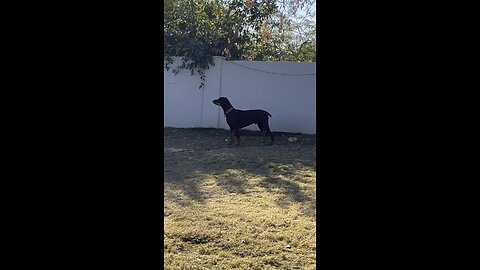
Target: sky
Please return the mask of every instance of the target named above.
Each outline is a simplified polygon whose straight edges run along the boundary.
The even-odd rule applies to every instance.
[[[306,8],[302,9],[301,9],[297,11],[297,15],[300,17],[301,17],[305,16],[306,12]],[[316,3],[314,3],[311,7],[312,11],[315,12],[316,12]],[[311,19],[316,22],[316,17],[315,17],[313,18]]]

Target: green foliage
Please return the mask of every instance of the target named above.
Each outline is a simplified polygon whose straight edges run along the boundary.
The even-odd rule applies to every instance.
[[[190,69],[192,76],[196,72],[202,78],[201,89],[205,78],[204,71],[214,64],[213,56],[222,56],[229,60],[290,61],[315,61],[315,40],[300,40],[293,34],[292,29],[300,26],[294,24],[282,14],[276,0],[222,0],[218,1],[198,0],[164,0],[164,56],[166,69],[177,73],[182,69]],[[303,5],[310,0],[296,0],[282,3],[290,8]],[[179,66],[171,67],[173,61],[171,56],[182,56],[182,62]]]
[[[206,0],[200,5],[195,5],[194,0],[166,0],[164,3],[165,16],[164,23],[164,48],[165,66],[168,71],[173,61],[170,56],[183,56],[183,63],[179,66],[173,69],[174,74],[178,73],[180,69],[190,69],[192,76],[196,70],[202,80],[201,88],[205,77],[203,70],[208,69],[209,66],[214,64],[213,57],[217,53],[211,45],[212,33],[214,20],[208,19],[215,14],[214,6]]]

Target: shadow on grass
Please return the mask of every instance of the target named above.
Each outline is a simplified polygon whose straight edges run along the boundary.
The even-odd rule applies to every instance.
[[[220,148],[218,141],[226,131],[207,129],[202,136],[201,130],[196,129],[192,131],[187,130],[177,130],[174,138],[165,138],[166,149],[164,153],[164,192],[171,192],[166,195],[175,202],[183,206],[187,206],[193,202],[204,203],[206,198],[216,195],[200,191],[207,180],[214,181],[215,185],[229,193],[245,194],[256,187],[260,187],[278,197],[277,204],[281,207],[287,207],[293,203],[301,203],[304,214],[314,215],[315,209],[315,200],[314,195],[305,194],[300,186],[302,176],[300,172],[304,170],[315,171],[315,156],[312,146],[315,142],[305,145],[291,144],[280,141],[277,145],[270,146],[256,145],[247,145],[243,147],[226,147],[224,141],[220,142]],[[254,186],[246,180],[246,176],[260,179]],[[187,149],[193,145],[198,149]],[[217,145],[217,149],[212,149],[211,145]],[[200,149],[201,145],[207,149]],[[187,138],[182,140],[177,138]]]
[[[301,190],[298,184],[294,183],[293,182],[276,177],[271,177],[265,179],[260,182],[260,186],[261,186],[270,191],[274,189],[280,190],[280,192],[283,196],[282,200],[279,200],[279,204],[287,205],[289,201],[292,202],[304,202],[309,200],[308,196],[305,195]]]
[[[240,175],[232,173],[230,172],[232,171],[227,170],[226,172],[225,170],[226,177],[217,178],[216,180],[216,184],[221,187],[226,191],[230,193],[245,194],[248,186],[247,185],[245,180],[241,179]]]
[[[276,204],[281,207],[285,208],[293,204],[298,203],[302,206],[300,209],[302,213],[311,217],[316,217],[316,207],[315,198],[308,195],[304,193],[298,184],[291,180],[288,180],[269,174],[269,176],[260,182],[260,186],[272,193],[280,194],[279,198],[276,200]],[[289,178],[293,175],[290,174],[285,177]]]

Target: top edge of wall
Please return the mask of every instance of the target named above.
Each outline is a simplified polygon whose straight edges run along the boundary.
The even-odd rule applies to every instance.
[[[231,62],[247,62],[251,63],[255,62],[272,63],[309,63],[316,64],[316,62],[310,62],[292,61],[261,61],[243,60],[228,60]],[[215,56],[212,58],[216,59],[220,59],[225,60],[225,58],[221,56]],[[182,56],[169,56],[172,58],[177,59],[182,58]]]

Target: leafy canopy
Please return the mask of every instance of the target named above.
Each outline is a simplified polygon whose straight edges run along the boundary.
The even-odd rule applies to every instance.
[[[214,64],[213,56],[222,56],[229,60],[287,61],[315,61],[316,54],[315,47],[315,23],[307,20],[296,21],[288,16],[296,13],[298,9],[315,1],[307,0],[285,0],[281,1],[269,0],[222,0],[218,1],[198,0],[164,0],[164,51],[165,67],[169,70],[173,61],[172,56],[182,56],[182,62],[180,66],[172,68],[174,73],[178,73],[180,69],[190,69],[192,76],[195,71],[202,77],[201,89],[205,77],[204,70]]]

